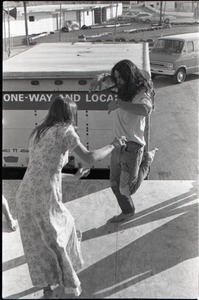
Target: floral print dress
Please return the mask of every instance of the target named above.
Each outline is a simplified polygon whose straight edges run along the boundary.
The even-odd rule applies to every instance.
[[[38,143],[34,143],[32,138],[30,141],[29,152],[29,163],[25,174],[16,196],[18,219],[23,247],[29,269],[31,279],[34,286],[41,287],[58,284],[65,288],[66,292],[77,295],[81,292],[80,282],[76,273],[83,265],[83,261],[81,253],[80,244],[77,236],[74,219],[70,213],[62,202],[62,182],[61,171],[63,167],[68,161],[68,154],[69,150],[73,150],[77,145],[81,143],[79,138],[72,126],[64,126],[61,124],[57,124],[46,131],[41,137]]]

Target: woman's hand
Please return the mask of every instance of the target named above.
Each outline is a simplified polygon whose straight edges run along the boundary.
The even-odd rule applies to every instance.
[[[76,174],[74,174],[62,173],[62,180],[63,182],[67,182],[78,181],[81,177],[85,177],[89,175],[90,171],[90,168],[79,168]]]
[[[87,177],[90,173],[90,168],[79,168],[76,174],[75,175],[76,178],[79,179],[82,177]]]
[[[115,139],[111,144],[115,147],[121,147],[126,146],[126,144],[127,138],[125,136],[121,136],[121,138],[115,138]]]

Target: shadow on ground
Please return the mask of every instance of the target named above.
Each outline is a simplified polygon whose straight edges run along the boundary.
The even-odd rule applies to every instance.
[[[143,224],[176,215],[177,217],[147,234],[143,236],[105,258],[101,260],[79,273],[79,277],[84,288],[80,298],[88,297],[91,298],[102,298],[107,297],[148,278],[175,266],[184,261],[194,258],[198,256],[197,246],[198,232],[198,225],[197,205],[189,203],[197,198],[195,187],[186,193],[145,210],[137,214],[135,219],[128,223],[117,226],[115,225],[108,229],[107,224],[99,228],[88,231],[83,233],[83,240],[89,239],[115,231],[128,229],[133,226],[139,226]],[[103,281],[98,279],[103,277]]]

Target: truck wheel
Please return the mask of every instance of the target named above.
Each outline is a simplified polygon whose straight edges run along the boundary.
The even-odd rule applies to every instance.
[[[186,76],[186,72],[185,69],[181,68],[180,68],[173,77],[174,83],[179,84],[185,81]]]

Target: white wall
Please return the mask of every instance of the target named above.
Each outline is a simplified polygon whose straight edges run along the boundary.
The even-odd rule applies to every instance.
[[[162,1],[162,6],[164,11],[165,2],[166,4],[166,11],[174,11],[175,9],[175,1]],[[159,11],[160,7],[160,1],[147,1],[144,3],[148,6],[151,6],[151,4],[154,9],[158,9]]]
[[[116,17],[116,13],[117,11],[117,16],[123,15],[122,14],[123,7],[122,9],[122,3],[118,3],[118,6],[116,3],[112,8],[112,17]]]
[[[109,19],[113,18],[112,11],[110,8],[107,8],[106,12],[107,20],[109,20]]]
[[[36,15],[35,17],[35,21],[31,22],[29,20],[29,16],[27,21],[28,25],[28,33],[29,35],[34,34],[36,34],[44,32],[48,32],[57,30],[57,22],[56,20],[57,16],[55,15],[50,17],[43,14],[42,15]],[[14,37],[15,36],[22,36],[26,34],[25,31],[25,21],[23,17],[19,18],[16,20],[10,17],[10,35]],[[5,21],[6,37],[8,37],[8,17],[6,17]],[[3,22],[3,38],[4,36],[4,24]]]
[[[20,20],[18,21],[14,21],[12,22],[11,20],[10,25],[10,32],[11,36],[21,36],[25,35],[25,22],[24,20]],[[6,21],[6,37],[8,37],[8,24]]]
[[[118,16],[122,15],[123,10],[122,3],[118,3],[118,9],[117,14]]]
[[[82,11],[81,14],[81,22],[80,26],[86,25],[88,26],[93,25],[93,12],[91,11]]]
[[[76,11],[66,11],[62,14],[64,14],[64,21],[75,20],[80,21],[80,26],[80,27],[84,25],[85,25],[89,26],[93,24],[93,11],[89,10],[87,11],[79,11],[80,15],[80,20],[78,18],[78,12]]]
[[[175,11],[175,1],[166,1],[166,11],[165,9],[166,12]],[[163,2],[163,10],[164,8],[165,2]]]
[[[78,20],[77,19],[76,11],[64,11],[63,13],[64,17],[64,21],[74,20]]]
[[[29,34],[35,33],[48,32],[56,30],[56,28],[54,28],[53,19],[51,15],[51,17],[47,16],[36,16],[35,19],[35,21],[33,22],[28,21],[28,28]]]

